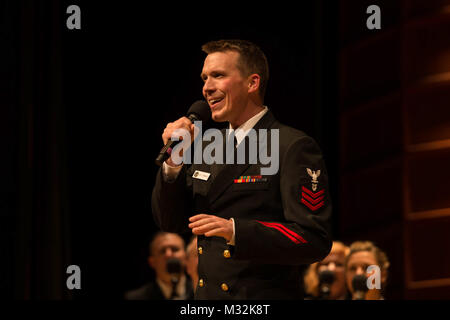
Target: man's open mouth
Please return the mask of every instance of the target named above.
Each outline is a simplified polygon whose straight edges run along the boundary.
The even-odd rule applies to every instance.
[[[222,98],[212,98],[208,100],[208,102],[211,108],[213,108],[217,107],[219,103],[224,99]]]

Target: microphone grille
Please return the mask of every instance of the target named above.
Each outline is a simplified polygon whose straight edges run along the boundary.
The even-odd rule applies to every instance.
[[[332,284],[335,279],[335,275],[333,271],[328,270],[324,270],[324,271],[319,272],[319,280],[321,284]]]
[[[182,271],[181,261],[179,259],[175,258],[171,258],[169,259],[168,259],[166,264],[167,272],[171,274],[176,273],[181,273]]]
[[[200,120],[205,121],[209,121],[211,118],[211,111],[209,106],[207,102],[203,100],[198,100],[192,104],[187,113],[188,117],[193,114]]]
[[[360,291],[364,292],[368,291],[367,283],[367,279],[365,275],[361,274],[357,275],[356,274],[352,280],[352,284],[354,291]]]

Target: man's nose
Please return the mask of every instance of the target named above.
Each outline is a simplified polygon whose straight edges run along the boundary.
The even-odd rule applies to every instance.
[[[328,270],[333,271],[336,269],[336,266],[334,262],[332,262],[328,264]]]
[[[203,89],[203,94],[206,98],[209,94],[210,96],[215,90],[213,81],[209,79],[208,79],[204,82]]]
[[[171,248],[167,248],[165,251],[165,256],[168,257],[168,258],[173,256],[173,250]]]

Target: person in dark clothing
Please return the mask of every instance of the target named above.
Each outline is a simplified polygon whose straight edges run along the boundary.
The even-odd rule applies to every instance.
[[[198,236],[199,276],[195,299],[302,299],[302,291],[299,281],[303,268],[327,256],[331,247],[330,228],[331,206],[327,173],[320,149],[314,140],[303,132],[279,123],[263,101],[268,79],[268,64],[264,54],[255,44],[242,40],[221,40],[207,43],[202,48],[207,55],[200,75],[204,82],[203,95],[210,107],[213,120],[217,122],[229,122],[229,129],[221,131],[224,145],[233,140],[237,150],[244,150],[245,163],[206,163],[182,164],[173,162],[173,154],[162,166],[157,175],[152,197],[152,208],[155,221],[162,230],[181,233],[190,230]],[[165,144],[178,129],[185,129],[193,138],[194,126],[185,116],[168,124],[162,136]],[[262,156],[268,150],[278,166],[274,172],[266,174],[267,164]],[[250,149],[251,133],[259,143],[259,150],[255,152]]]
[[[125,300],[167,300],[172,299],[183,300],[193,298],[193,293],[191,281],[185,276],[184,271],[186,260],[186,256],[184,240],[176,233],[158,232],[151,241],[149,247],[150,254],[148,258],[148,264],[155,272],[155,279],[152,281],[137,289],[126,292],[124,296]],[[167,260],[175,258],[180,261],[182,268],[175,287],[175,293],[173,290],[174,285],[171,280],[172,276],[167,269]]]

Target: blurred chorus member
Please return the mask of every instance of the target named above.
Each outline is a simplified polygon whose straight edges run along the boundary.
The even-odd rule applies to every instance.
[[[190,277],[192,281],[192,286],[195,293],[197,283],[198,283],[199,278],[198,273],[198,257],[197,240],[197,236],[193,236],[191,240],[187,246],[186,253],[187,257],[186,266],[186,271],[187,273]]]
[[[358,293],[353,286],[355,283],[355,276],[366,276],[366,285],[359,299],[368,300],[377,300],[384,299],[384,292],[388,274],[388,269],[390,264],[388,260],[387,255],[370,241],[357,241],[351,244],[349,253],[345,263],[345,272],[346,284],[354,299],[358,299],[357,297]],[[367,269],[371,266],[375,266],[379,267],[379,274],[374,270],[378,268],[371,267],[372,270],[369,274]],[[367,280],[370,276],[369,282]]]
[[[191,282],[187,280],[184,272],[186,264],[186,256],[184,240],[176,233],[158,232],[151,241],[149,247],[148,265],[155,271],[155,279],[140,288],[125,293],[125,299],[130,300],[160,300],[177,299],[175,300],[189,299],[193,297],[192,286]],[[176,281],[174,284],[174,274],[169,273],[167,263],[168,259],[178,259],[177,264],[182,267],[178,269],[182,271],[176,275]]]
[[[310,299],[320,299],[341,300],[345,299],[347,295],[347,291],[345,283],[344,266],[346,257],[349,251],[349,247],[345,246],[342,242],[334,241],[332,246],[331,253],[321,261],[310,265],[305,274],[304,280],[306,296]],[[327,273],[332,277],[323,277]],[[327,282],[325,278],[329,278]]]

